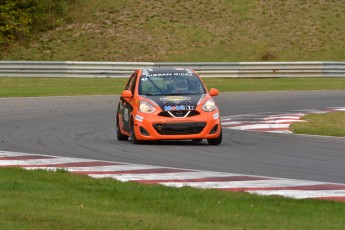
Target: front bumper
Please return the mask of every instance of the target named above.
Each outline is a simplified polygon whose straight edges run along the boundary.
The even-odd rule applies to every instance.
[[[221,129],[221,125],[220,118],[218,110],[211,112],[203,113],[197,116],[182,118],[165,117],[149,114],[144,114],[140,112],[135,115],[134,124],[134,129],[136,136],[137,140],[172,140],[195,139],[203,139],[216,138],[220,135]]]

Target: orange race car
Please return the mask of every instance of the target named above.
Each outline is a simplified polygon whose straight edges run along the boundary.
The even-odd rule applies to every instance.
[[[212,97],[218,95],[218,90],[212,87],[209,93],[201,79],[193,70],[180,68],[168,69],[154,68],[156,69],[143,69],[137,70],[133,73],[121,95],[117,111],[117,123],[116,127],[117,139],[121,141],[126,140],[130,137],[133,143],[136,144],[142,141],[159,140],[177,140],[190,139],[196,142],[206,139],[210,145],[219,145],[222,141],[222,131],[219,112]]]

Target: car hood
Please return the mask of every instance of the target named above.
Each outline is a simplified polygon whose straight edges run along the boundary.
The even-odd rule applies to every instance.
[[[206,94],[200,94],[198,95],[170,95],[150,96],[146,96],[146,98],[151,100],[153,101],[160,106],[163,111],[168,110],[167,107],[172,106],[188,106],[189,109],[185,109],[188,110],[194,110],[198,104],[198,102],[206,96]],[[183,107],[181,107],[181,110],[184,110]]]

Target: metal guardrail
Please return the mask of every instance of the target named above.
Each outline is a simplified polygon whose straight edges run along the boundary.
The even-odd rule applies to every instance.
[[[194,69],[202,77],[219,77],[238,78],[283,77],[345,77],[345,62],[188,62],[184,63],[180,62],[93,62],[82,62],[68,61],[64,62],[30,61],[0,61],[0,77],[93,77],[128,78],[136,69],[143,68],[162,68],[181,67]]]

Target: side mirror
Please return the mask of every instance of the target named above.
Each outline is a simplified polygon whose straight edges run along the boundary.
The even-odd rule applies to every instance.
[[[132,90],[124,90],[121,95],[121,97],[125,98],[126,99],[132,98],[133,96],[132,92],[130,91]]]
[[[211,97],[212,96],[218,96],[219,92],[218,89],[214,88],[211,88],[209,93]]]

